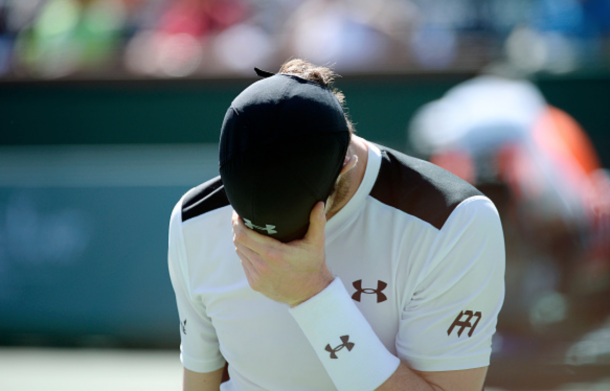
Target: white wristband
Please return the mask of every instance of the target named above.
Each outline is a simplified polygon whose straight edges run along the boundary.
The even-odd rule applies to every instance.
[[[339,391],[371,391],[376,389],[388,379],[395,371],[400,363],[400,359],[390,353],[379,339],[366,319],[356,306],[338,276],[330,285],[317,295],[295,307],[291,308],[290,312],[308,339],[335,385]]]

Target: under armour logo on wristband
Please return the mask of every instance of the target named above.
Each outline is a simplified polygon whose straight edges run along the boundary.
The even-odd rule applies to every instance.
[[[187,335],[186,334],[186,326],[187,320],[185,319],[182,323],[181,321],[181,326],[183,334]]]
[[[470,310],[465,311],[461,311],[447,331],[447,334],[450,335],[455,327],[459,326],[460,328],[457,334],[459,338],[467,326],[470,330],[467,336],[471,337],[480,320],[482,316],[481,312],[477,311],[478,312],[474,313]],[[474,317],[477,318],[474,324],[471,324],[470,320]],[[468,316],[463,322],[462,319],[463,316]]]
[[[331,347],[328,343],[325,348],[326,351],[330,352],[330,358],[332,359],[336,359],[338,358],[336,354],[336,352],[337,352],[345,347],[349,351],[351,351],[355,345],[355,343],[349,342],[349,335],[344,335],[346,336],[341,336],[340,339],[344,343],[334,348]]]
[[[381,292],[387,287],[387,283],[386,283],[378,279],[377,289],[367,288],[362,289],[362,280],[358,280],[353,282],[353,286],[357,291],[352,295],[352,299],[356,301],[360,302],[362,293],[367,294],[377,294],[377,303],[379,303],[387,300],[387,296]]]
[[[255,225],[249,220],[245,218],[243,218],[243,220],[246,226],[251,229],[256,229],[262,231],[266,231],[268,235],[269,234],[274,234],[278,232],[275,230],[276,226],[274,225],[266,224],[265,228],[260,226]]]

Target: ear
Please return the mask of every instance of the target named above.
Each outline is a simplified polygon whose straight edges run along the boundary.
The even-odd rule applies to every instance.
[[[346,155],[345,160],[344,158],[343,166],[339,175],[343,175],[353,169],[357,165],[358,161],[358,156],[355,154],[351,155]]]

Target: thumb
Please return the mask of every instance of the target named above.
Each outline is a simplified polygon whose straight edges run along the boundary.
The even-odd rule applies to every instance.
[[[304,238],[305,240],[316,243],[317,242],[324,242],[325,235],[324,231],[326,222],[326,216],[324,212],[324,203],[321,201],[315,205],[310,214],[310,224],[307,232]]]

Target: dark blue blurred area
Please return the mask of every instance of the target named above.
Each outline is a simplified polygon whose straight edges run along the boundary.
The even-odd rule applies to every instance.
[[[177,311],[167,269],[167,233],[171,211],[182,195],[191,187],[217,174],[217,146],[193,145],[154,146],[139,145],[16,146],[0,146],[0,345],[49,346],[64,346],[177,347],[179,340]]]
[[[96,345],[175,347],[179,337],[176,333],[178,322],[172,288],[169,281],[166,264],[168,213],[187,187],[78,187],[0,188],[0,344]]]

